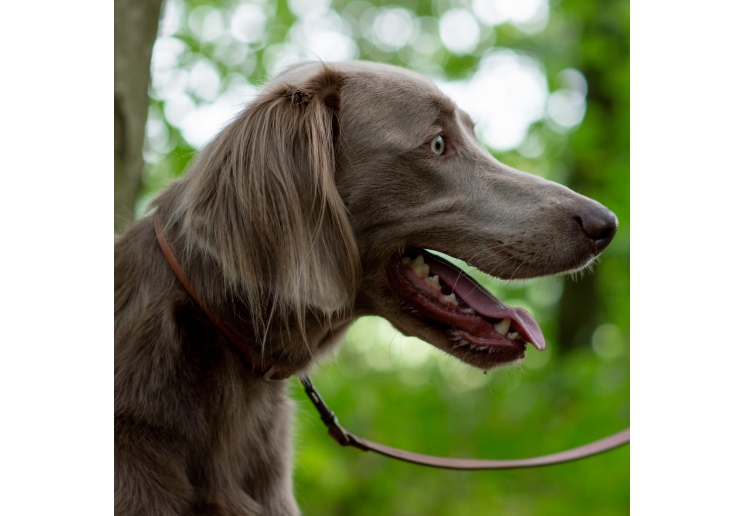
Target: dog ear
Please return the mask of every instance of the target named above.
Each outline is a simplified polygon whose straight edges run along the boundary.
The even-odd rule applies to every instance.
[[[343,76],[326,64],[299,84],[270,83],[254,102],[202,152],[191,170],[194,177],[184,204],[193,207],[182,219],[187,233],[199,232],[199,242],[208,243],[210,254],[219,262],[228,283],[236,285],[250,304],[254,315],[265,313],[260,307],[271,306],[271,312],[301,325],[309,310],[325,315],[351,308],[361,274],[360,260],[345,206],[335,186],[335,146],[339,136],[339,113]]]

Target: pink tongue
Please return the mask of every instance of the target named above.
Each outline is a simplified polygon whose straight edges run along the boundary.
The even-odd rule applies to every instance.
[[[452,288],[456,294],[478,313],[485,316],[498,319],[511,318],[520,328],[522,335],[539,350],[545,349],[545,339],[539,326],[532,316],[525,310],[521,308],[515,308],[507,306],[463,271],[455,267],[444,260],[426,251],[422,251],[432,274],[438,275],[441,280]]]

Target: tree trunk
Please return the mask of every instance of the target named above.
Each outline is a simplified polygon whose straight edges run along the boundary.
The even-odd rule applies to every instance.
[[[115,62],[114,93],[115,181],[114,185],[115,217],[115,232],[121,233],[133,219],[135,201],[142,184],[141,176],[143,165],[142,151],[148,108],[148,91],[150,80],[150,64],[153,46],[157,33],[161,7],[161,0],[115,0]]]

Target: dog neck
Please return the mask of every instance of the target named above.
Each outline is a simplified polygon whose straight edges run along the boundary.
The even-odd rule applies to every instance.
[[[170,267],[183,287],[196,304],[218,330],[242,355],[253,370],[253,374],[269,382],[283,380],[294,374],[304,371],[316,357],[311,351],[324,351],[335,347],[354,318],[348,317],[337,320],[321,322],[309,315],[305,320],[302,328],[287,328],[268,332],[263,341],[273,342],[278,341],[282,343],[301,338],[307,344],[301,348],[310,353],[305,358],[295,353],[290,357],[274,357],[272,352],[267,357],[264,345],[257,345],[256,339],[249,335],[254,329],[245,323],[245,318],[241,317],[233,305],[233,317],[224,317],[202,296],[181,265],[165,234],[160,218],[157,213],[154,217],[154,225],[159,245]]]

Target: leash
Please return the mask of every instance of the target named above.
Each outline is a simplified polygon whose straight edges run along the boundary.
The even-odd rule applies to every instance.
[[[494,460],[449,458],[420,454],[383,445],[357,436],[349,432],[341,426],[335,414],[326,404],[312,383],[308,376],[301,376],[299,379],[311,401],[319,413],[322,421],[327,426],[329,434],[342,446],[352,446],[364,451],[372,451],[391,458],[416,464],[438,468],[461,470],[483,470],[512,469],[543,466],[573,461],[601,453],[615,448],[630,442],[630,432],[629,428],[610,436],[579,447],[553,454],[524,459],[510,460]]]
[[[342,427],[336,415],[325,402],[307,374],[298,377],[313,405],[317,410],[331,437],[343,446],[351,446],[366,452],[371,451],[391,458],[416,464],[438,468],[461,470],[483,470],[512,469],[543,466],[574,461],[610,450],[630,442],[630,432],[629,428],[610,436],[579,447],[553,454],[524,459],[508,460],[493,460],[449,458],[420,454],[387,446],[356,436]],[[220,332],[236,347],[259,375],[266,381],[276,381],[288,378],[292,373],[279,371],[274,366],[267,369],[257,368],[255,364],[262,362],[261,358],[256,359],[254,351],[242,341],[224,324],[219,316],[199,297],[195,288],[183,271],[164,234],[157,212],[154,218],[155,230],[160,247],[170,267],[187,292]]]

